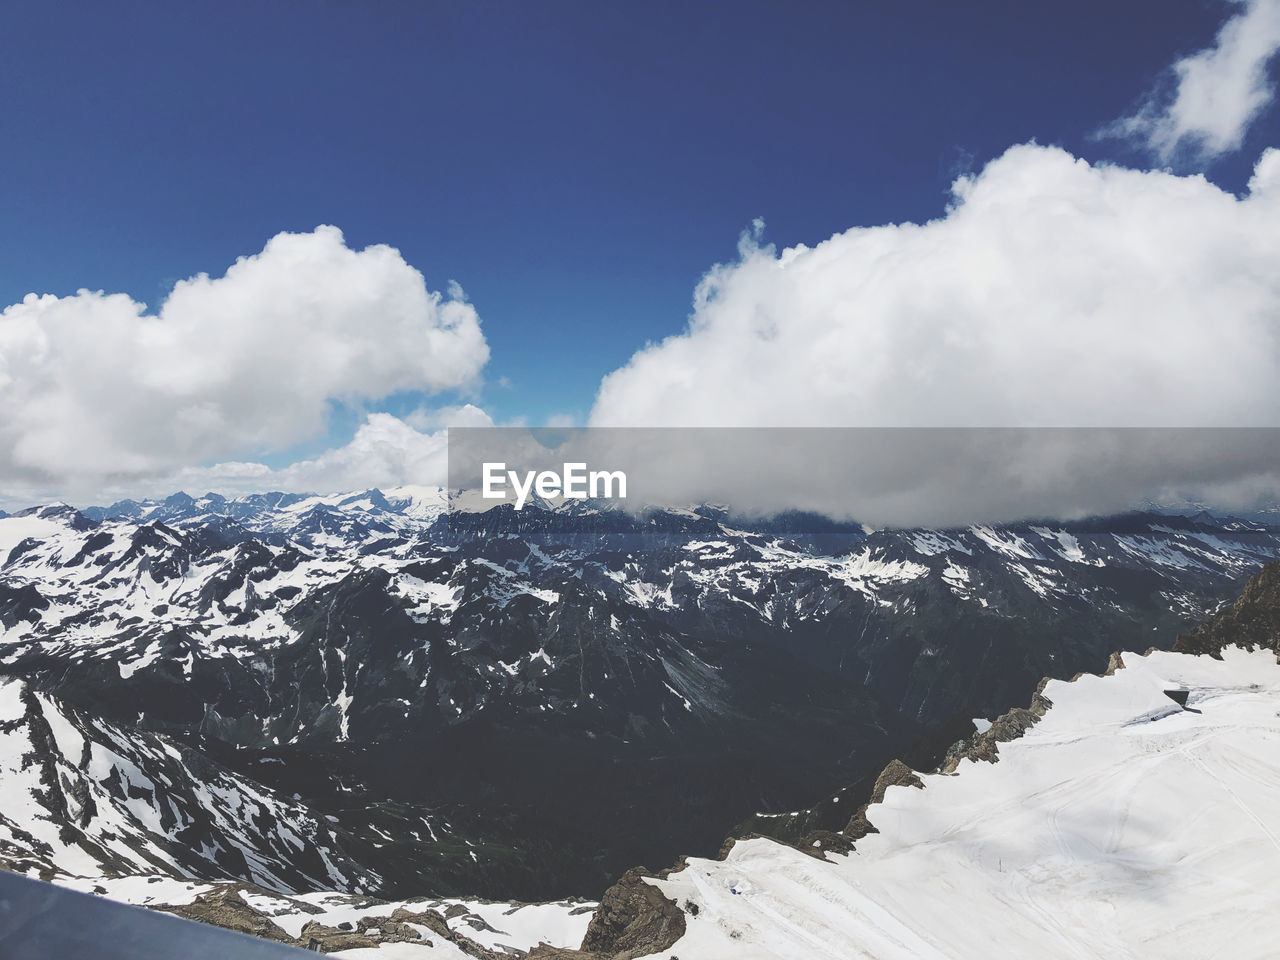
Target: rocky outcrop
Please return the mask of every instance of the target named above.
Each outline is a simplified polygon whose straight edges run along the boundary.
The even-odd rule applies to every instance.
[[[301,926],[298,937],[291,937],[263,908],[254,905],[253,897],[264,897],[292,912],[323,913],[322,909],[309,903],[249,884],[230,883],[217,885],[196,897],[192,903],[179,905],[147,904],[153,908],[201,922],[325,954],[360,948],[377,948],[384,944],[413,943],[428,947],[445,940],[474,960],[504,960],[507,954],[486,949],[459,932],[450,929],[443,913],[434,908],[410,909],[404,906],[381,910],[385,905],[371,898],[352,898],[352,903],[370,909],[353,923],[326,924],[320,920],[309,920]],[[460,916],[467,913],[466,908],[459,906]],[[254,895],[247,901],[244,894]]]
[[[656,876],[642,867],[630,870],[604,894],[584,938],[580,952],[566,951],[535,951],[529,956],[543,960],[552,960],[556,957],[596,957],[611,960],[631,960],[667,949],[684,935],[686,927],[685,917],[676,902],[665,897],[659,889],[646,881],[645,877]],[[655,875],[660,878],[683,869],[686,864],[682,862]]]
[[[997,718],[988,730],[956,744],[949,750],[945,759],[939,768],[939,772],[949,774],[955,772],[961,760],[968,759],[999,762],[998,744],[1019,738],[1046,713],[1053,704],[1042,694],[1050,678],[1043,678],[1038,686],[1029,706],[1025,708],[1014,708]],[[1108,670],[1114,673],[1114,662],[1109,662]],[[1112,661],[1119,661],[1118,655],[1112,654]]]
[[[299,939],[300,944],[309,950],[322,953],[334,953],[341,950],[361,948],[377,948],[380,941],[355,931],[332,927],[313,921],[303,926]]]
[[[1222,647],[1234,645],[1248,649],[1263,648],[1280,653],[1280,562],[1268,564],[1247,582],[1239,599],[1201,626],[1178,637],[1173,648],[1175,652],[1209,655],[1220,659]]]
[[[924,785],[916,773],[901,761],[896,759],[890,762],[876,779],[870,800],[856,811],[843,831],[843,835],[853,842],[870,833],[878,832],[866,817],[868,808],[883,801],[887,789],[891,786],[909,786],[922,789]]]
[[[240,895],[240,885],[229,884],[199,896],[190,904],[162,907],[165,911],[185,918],[270,940],[297,946],[306,944],[306,939],[300,942],[289,935],[260,911],[250,906]]]

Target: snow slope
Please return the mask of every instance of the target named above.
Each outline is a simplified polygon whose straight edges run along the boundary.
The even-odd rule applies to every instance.
[[[84,877],[146,875],[194,880],[246,879],[277,890],[338,888],[361,891],[374,887],[380,879],[347,856],[330,825],[303,804],[268,789],[163,736],[122,728],[87,715],[14,679],[0,678],[0,864],[39,877]],[[120,888],[127,899],[135,891],[128,885]],[[159,894],[155,888],[139,895],[145,899]]]
[[[1228,648],[1223,661],[1172,653],[1124,654],[1125,668],[1108,677],[1085,676],[1071,683],[1052,681],[1043,692],[1054,706],[1023,738],[1000,745],[999,763],[964,760],[955,774],[923,775],[925,789],[895,786],[867,815],[880,832],[859,840],[855,852],[825,862],[768,840],[739,841],[724,862],[696,860],[666,881],[650,880],[686,911],[687,933],[656,957],[701,960],[779,958],[802,960],[996,960],[1000,958],[1268,958],[1280,955],[1280,892],[1273,880],[1280,872],[1280,668],[1273,653]],[[1186,712],[1162,693],[1174,688],[1191,690]]]

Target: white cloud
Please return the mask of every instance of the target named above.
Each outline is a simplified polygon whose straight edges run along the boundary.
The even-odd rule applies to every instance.
[[[443,428],[430,432],[421,432],[397,417],[382,412],[368,415],[349,443],[310,459],[252,478],[250,488],[321,493],[405,485],[443,485],[447,475],[447,433]],[[222,472],[228,465],[218,465],[208,471],[191,471],[205,474]]]
[[[446,427],[484,427],[493,426],[493,421],[487,412],[472,404],[465,404],[438,408],[420,408],[405,417],[405,422],[420,431],[431,431]]]
[[[321,226],[311,233],[276,235],[259,254],[239,259],[220,279],[202,274],[179,283],[155,315],[127,296],[82,290],[70,298],[31,295],[0,313],[0,475],[11,487],[103,488],[126,479],[160,478],[197,463],[276,452],[323,433],[332,402],[363,403],[403,391],[465,390],[475,386],[489,353],[477,314],[455,285],[448,297],[428,290],[421,274],[389,246],[348,249],[338,228]],[[397,426],[371,416],[342,459],[337,453],[310,463],[320,473],[359,475],[355,456],[369,457],[366,467],[411,470],[414,458],[424,455],[417,440],[393,455]],[[233,468],[246,475],[263,472],[251,464]]]
[[[776,251],[746,238],[738,262],[716,267],[701,281],[686,332],[644,349],[603,380],[589,421],[592,425],[833,426],[1184,426],[1277,425],[1280,417],[1280,150],[1263,154],[1246,197],[1237,198],[1201,178],[1091,165],[1059,149],[1026,144],[1012,148],[975,176],[956,181],[953,206],[938,221],[849,230],[815,246]]]
[[[1266,76],[1268,63],[1280,49],[1280,0],[1232,0],[1243,8],[1223,25],[1213,46],[1177,61],[1171,69],[1176,83],[1171,97],[1156,94],[1148,98],[1137,113],[1110,126],[1103,133],[1140,138],[1163,162],[1170,162],[1185,148],[1201,159],[1209,159],[1239,148],[1250,124],[1273,99],[1274,91]]]
[[[146,477],[132,477],[121,480],[99,479],[93,486],[80,489],[70,488],[65,484],[7,484],[0,492],[0,508],[15,509],[68,496],[79,506],[105,505],[123,498],[163,497],[179,490],[198,495],[210,491],[229,496],[268,491],[326,494],[345,491],[406,486],[444,486],[447,480],[447,428],[454,426],[479,427],[494,425],[487,413],[472,404],[431,411],[421,410],[403,419],[386,413],[369,413],[348,443],[276,469],[257,461],[226,461],[203,465],[188,465]]]

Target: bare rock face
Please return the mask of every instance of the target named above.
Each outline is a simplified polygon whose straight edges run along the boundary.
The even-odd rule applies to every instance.
[[[883,800],[889,786],[909,786],[917,788],[923,788],[923,783],[917,775],[904,763],[895,759],[888,764],[878,777],[873,788],[871,803],[879,803]]]
[[[1126,668],[1122,656],[1119,652],[1113,652],[1109,657],[1107,667],[1102,676],[1113,676],[1117,671]]]
[[[881,803],[889,786],[909,786],[922,789],[924,785],[916,773],[900,760],[895,759],[888,764],[876,779],[870,800],[856,811],[843,831],[843,835],[850,840],[855,840],[877,831],[865,815],[871,805]]]
[[[405,907],[397,907],[391,915],[391,921],[398,924],[413,923],[425,926],[446,939],[451,938],[452,934],[447,924],[445,915],[436,910],[411,911]],[[453,915],[466,914],[466,908],[456,904],[454,908],[450,908],[449,914]]]
[[[291,937],[281,928],[262,913],[249,905],[241,898],[238,885],[228,885],[198,896],[191,904],[165,907],[165,911],[182,917],[265,939],[281,942],[296,946],[306,944],[305,936],[301,942]]]
[[[300,938],[301,944],[310,950],[323,953],[331,953],[343,950],[362,948],[377,948],[380,941],[364,934],[328,926],[312,920],[302,928]]]
[[[954,773],[962,759],[982,760],[988,762],[999,762],[998,744],[1018,739],[1052,707],[1052,702],[1044,696],[1044,690],[1050,678],[1045,677],[1039,684],[1028,708],[1014,708],[997,718],[988,730],[956,744],[950,749],[938,772],[946,774]],[[1123,668],[1123,663],[1118,654],[1113,654],[1108,665],[1108,672]]]
[[[618,960],[630,960],[667,949],[685,934],[686,918],[675,902],[664,896],[659,889],[643,880],[649,874],[643,868],[633,868],[605,893],[585,935],[582,945],[582,952]],[[532,956],[552,956],[535,952]]]
[[[1178,637],[1173,648],[1176,653],[1207,654],[1219,659],[1222,647],[1234,645],[1248,649],[1263,648],[1280,653],[1280,563],[1270,563],[1247,582],[1239,599],[1203,625]]]

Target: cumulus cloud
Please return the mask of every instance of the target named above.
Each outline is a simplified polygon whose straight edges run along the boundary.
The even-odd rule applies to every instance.
[[[405,422],[417,430],[427,432],[447,427],[486,427],[493,426],[492,418],[482,409],[472,404],[435,408],[419,408],[405,417]]]
[[[442,427],[432,432],[420,431],[401,419],[384,412],[368,415],[347,444],[276,470],[264,469],[261,464],[227,463],[185,470],[178,485],[223,492],[243,489],[322,493],[404,485],[444,485],[447,464],[447,431]]]
[[[70,297],[29,295],[0,315],[0,476],[12,487],[109,485],[123,480],[165,477],[197,463],[259,457],[323,434],[333,402],[361,404],[404,391],[466,390],[475,386],[489,353],[476,311],[455,285],[447,296],[428,289],[421,274],[388,245],[351,250],[337,228],[323,226],[310,233],[276,235],[259,254],[241,258],[220,277],[196,276],[178,283],[156,314],[126,295],[82,290]],[[406,471],[423,452],[419,442],[409,443],[393,464],[388,442],[404,424],[372,416],[346,450],[309,463],[307,470],[356,477],[359,457]],[[262,475],[258,464],[228,468]]]
[[[1280,0],[1232,0],[1242,8],[1223,25],[1213,46],[1177,61],[1171,69],[1173,76],[1172,92],[1157,93],[1147,98],[1136,113],[1104,129],[1105,134],[1138,138],[1165,162],[1170,162],[1183,150],[1204,161],[1239,148],[1250,124],[1273,99],[1274,90],[1267,77],[1267,65],[1280,48]]]
[[[471,404],[435,409],[421,409],[403,418],[384,413],[368,413],[349,441],[311,457],[276,468],[254,460],[231,460],[205,464],[185,465],[146,477],[100,478],[81,490],[61,482],[55,484],[12,482],[0,489],[0,508],[12,510],[67,497],[80,506],[108,504],[123,498],[163,497],[182,489],[194,495],[210,491],[230,496],[267,491],[326,493],[405,486],[442,486],[447,482],[448,429],[455,427],[493,427],[493,421],[485,411]]]
[[[1265,152],[1242,199],[1201,178],[1092,165],[1059,149],[1030,144],[1013,147],[976,175],[955,181],[952,205],[938,221],[851,229],[817,245],[777,250],[746,236],[737,261],[713,268],[699,284],[686,331],[640,351],[603,380],[588,422],[596,426],[1276,426],[1280,415],[1280,151]]]

